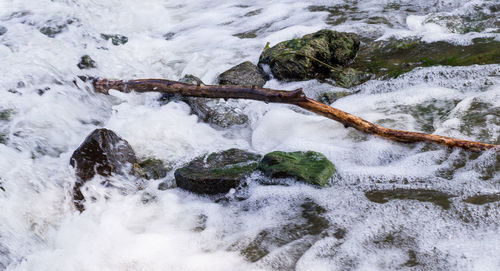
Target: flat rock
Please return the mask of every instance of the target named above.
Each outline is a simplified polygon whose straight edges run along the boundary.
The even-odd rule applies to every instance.
[[[80,189],[84,183],[91,179],[97,174],[106,177],[115,174],[123,175],[132,173],[134,165],[137,161],[135,154],[128,142],[117,135],[113,131],[106,129],[95,129],[74,152],[70,160],[70,165],[75,168],[77,179],[73,190],[75,206],[82,212],[84,198]]]
[[[500,193],[496,193],[494,194],[484,194],[472,196],[465,199],[464,198],[464,202],[470,203],[472,204],[481,205],[489,203],[496,202],[500,201]]]
[[[256,169],[260,155],[237,149],[230,149],[225,151],[214,153],[197,158],[184,167],[177,169],[174,174],[178,188],[179,187],[198,194],[213,194],[226,193],[232,188],[237,187],[244,178]]]
[[[328,182],[335,172],[335,166],[321,153],[310,151],[302,152],[304,151],[290,152],[275,151],[265,155],[257,168],[262,171],[266,176],[274,178],[295,178],[313,185],[325,186]]]
[[[385,203],[391,200],[415,200],[423,202],[430,202],[442,207],[444,209],[450,209],[450,198],[455,196],[450,194],[434,190],[424,189],[412,189],[399,188],[395,189],[377,190],[368,191],[364,194],[370,201],[378,203]]]
[[[218,82],[222,85],[232,85],[251,86],[255,86],[262,87],[267,82],[266,77],[260,69],[255,65],[249,61],[246,61],[235,66],[219,75]]]

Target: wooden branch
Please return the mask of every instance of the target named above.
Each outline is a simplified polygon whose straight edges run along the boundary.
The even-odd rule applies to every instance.
[[[496,148],[495,149],[500,152],[500,146],[478,142],[468,141],[437,135],[391,129],[385,128],[343,111],[329,106],[307,97],[301,89],[290,91],[276,90],[257,87],[255,86],[251,87],[228,85],[193,85],[174,81],[158,79],[144,79],[124,81],[118,80],[96,79],[94,83],[95,90],[107,94],[109,89],[115,89],[119,91],[128,93],[132,91],[141,92],[161,92],[191,97],[249,99],[275,103],[293,104],[310,111],[342,123],[346,127],[351,127],[360,131],[394,141],[407,143],[422,142],[429,142],[451,147],[456,147],[472,151],[482,151]]]

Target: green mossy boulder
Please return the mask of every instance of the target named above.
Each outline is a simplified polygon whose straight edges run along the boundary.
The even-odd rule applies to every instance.
[[[442,207],[444,209],[450,209],[450,198],[455,196],[450,194],[434,190],[424,189],[412,189],[398,188],[396,189],[378,190],[374,190],[366,192],[365,195],[370,201],[378,203],[385,203],[391,200],[417,200],[423,202],[430,202]]]
[[[500,63],[500,42],[492,39],[475,39],[472,45],[458,45],[442,41],[430,43],[424,42],[418,39],[405,39],[401,40],[393,39],[373,42],[361,47],[355,62],[352,67],[360,71],[372,74],[376,77],[388,78],[395,77],[412,70],[417,67],[424,67],[440,65],[451,66],[465,66],[477,64],[491,64]]]
[[[255,65],[249,61],[247,61],[235,66],[219,75],[218,83],[222,85],[233,85],[250,86],[254,86],[263,87],[266,82],[266,77],[260,69]]]
[[[78,68],[83,69],[89,69],[94,68],[96,67],[96,63],[89,55],[85,55],[83,56],[82,56],[79,63],[77,64]]]
[[[260,57],[258,65],[265,71],[264,65],[268,65],[274,77],[280,80],[302,80],[331,77],[332,70],[328,66],[338,67],[345,66],[354,59],[359,48],[360,41],[357,35],[352,33],[346,33],[333,31],[325,29],[299,38],[286,41],[279,43],[271,48],[265,48]]]
[[[230,149],[225,151],[214,153],[197,158],[185,166],[176,170],[174,174],[177,186],[192,192],[200,194],[212,194],[227,193],[230,189],[238,186],[242,180],[256,169],[260,158],[260,155],[237,149]]]
[[[274,178],[295,178],[313,185],[326,186],[329,180],[335,172],[335,166],[321,153],[310,151],[302,152],[304,151],[290,152],[275,151],[265,155],[259,164],[258,169],[263,172],[266,176]]]
[[[101,38],[108,41],[109,40],[111,40],[112,44],[116,46],[126,44],[128,41],[128,37],[122,35],[116,34],[101,34]]]

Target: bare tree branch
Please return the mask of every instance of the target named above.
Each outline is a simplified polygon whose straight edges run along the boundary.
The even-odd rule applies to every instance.
[[[301,89],[290,91],[276,90],[257,87],[250,87],[230,85],[197,85],[187,84],[175,81],[159,79],[142,79],[125,81],[119,80],[97,79],[94,83],[95,90],[107,94],[109,89],[115,89],[119,91],[128,93],[132,91],[141,92],[160,92],[184,96],[195,97],[233,99],[249,99],[267,102],[278,103],[292,104],[342,123],[346,127],[351,127],[357,130],[383,138],[394,141],[407,143],[422,142],[429,142],[451,147],[456,147],[472,151],[482,151],[495,148],[500,153],[500,146],[477,142],[463,140],[437,135],[391,129],[385,128],[343,111],[329,106],[307,97]]]

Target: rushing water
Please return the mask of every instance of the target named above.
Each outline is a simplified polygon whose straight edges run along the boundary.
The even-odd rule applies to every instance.
[[[256,62],[264,46],[326,28],[359,33],[364,41],[394,37],[420,37],[425,41],[443,40],[466,45],[479,36],[500,39],[498,26],[499,2],[495,0],[350,0],[318,1],[124,0],[0,0],[0,37],[0,110],[4,113],[0,123],[0,270],[399,270],[500,270],[500,203],[477,205],[463,202],[464,198],[481,193],[500,193],[500,156],[492,152],[477,154],[422,144],[398,144],[363,134],[332,121],[288,106],[249,101],[233,101],[249,118],[248,125],[219,128],[199,121],[182,102],[158,103],[159,94],[96,94],[88,84],[78,80],[78,74],[114,78],[159,78],[178,79],[185,74],[195,74],[207,83],[215,83],[218,74],[243,61]],[[71,188],[76,180],[68,159],[89,132],[98,127],[110,128],[129,141],[139,157],[155,156],[176,167],[203,153],[236,147],[263,154],[275,150],[314,150],[325,154],[338,168],[328,188],[320,189],[288,180],[282,185],[260,185],[261,176],[252,176],[240,191],[216,198],[198,196],[176,188],[161,191],[156,188],[161,181],[172,182],[172,172],[163,180],[150,182],[145,190],[124,195],[95,186],[97,193],[111,193],[110,199],[87,204],[87,211],[80,214],[72,207]],[[372,80],[354,88],[358,93],[335,101],[334,106],[391,128],[422,131],[500,145],[500,64],[479,66],[420,68],[391,80]],[[365,190],[393,188],[426,188],[453,194],[450,207],[412,200],[393,200],[383,204],[371,202],[365,196]],[[318,92],[343,90],[315,81],[284,83],[271,79],[265,87],[285,89],[303,88],[312,98]],[[476,31],[457,31],[456,24],[439,22],[453,16],[482,24]],[[96,69],[81,71],[76,65],[84,54],[91,55],[98,65]],[[100,37],[101,33],[126,35],[129,43],[116,46]],[[57,30],[52,39],[39,31],[48,25]]]

